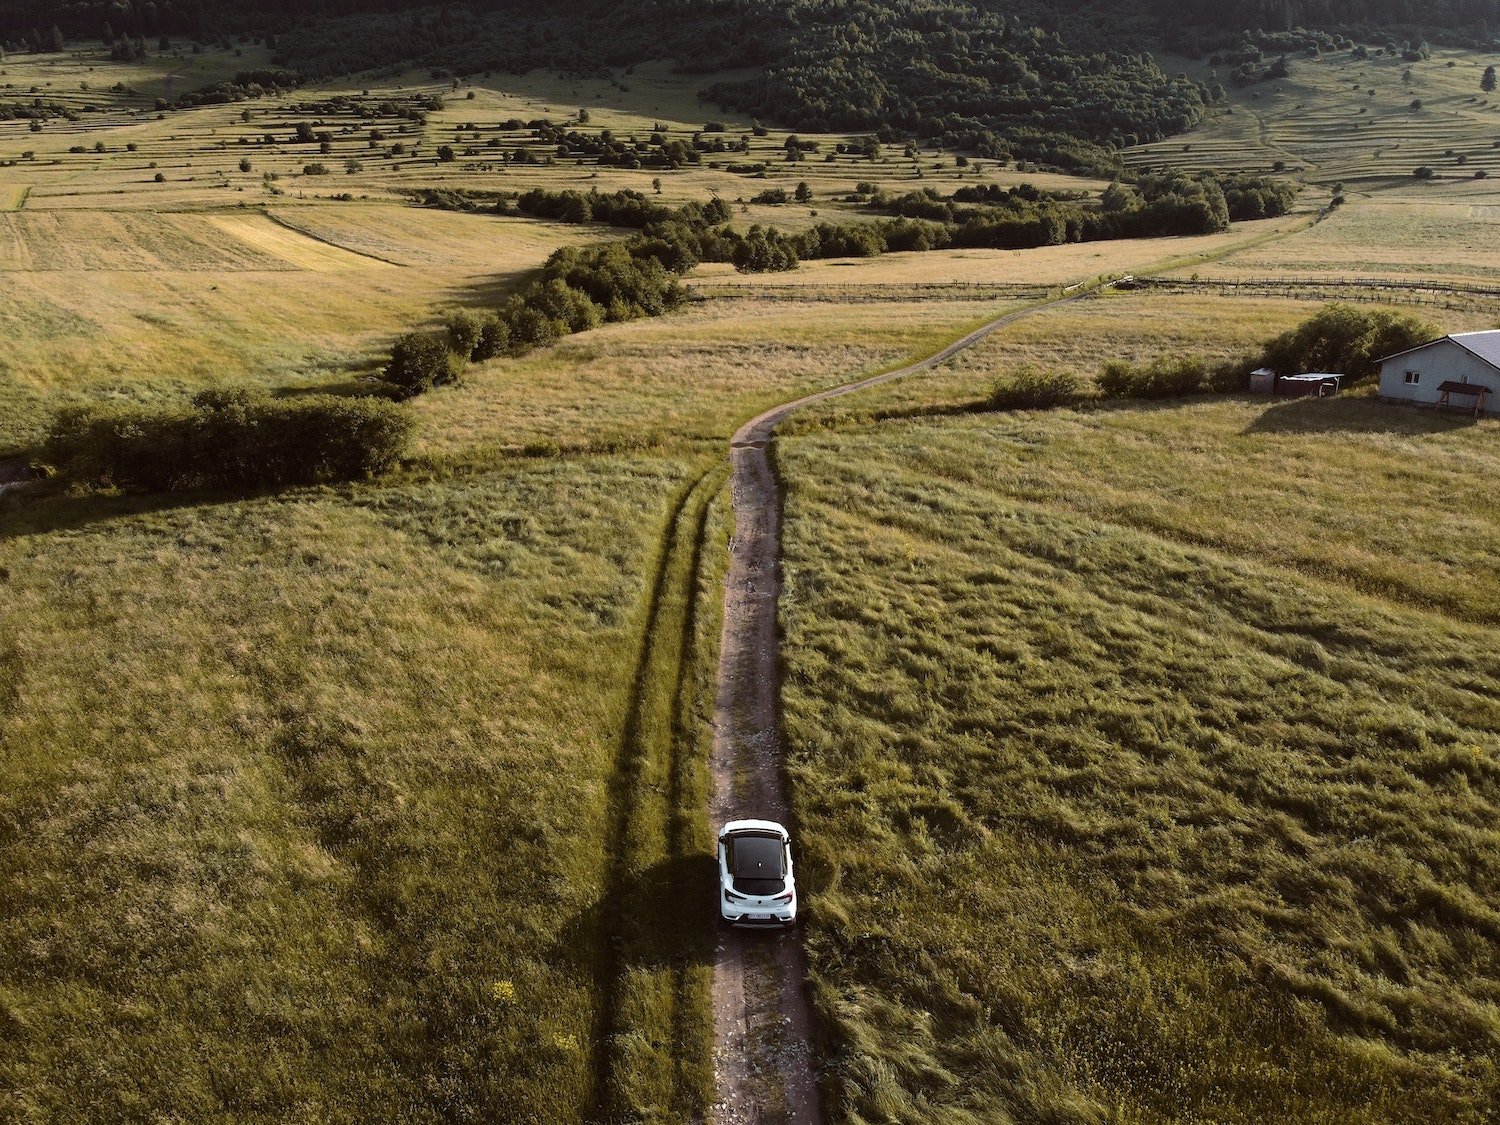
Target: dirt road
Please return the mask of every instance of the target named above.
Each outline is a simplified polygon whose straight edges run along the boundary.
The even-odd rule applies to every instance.
[[[784,820],[787,814],[778,713],[778,600],[780,592],[780,495],[767,450],[777,424],[798,408],[933,368],[997,330],[1046,305],[1002,315],[926,359],[906,367],[780,405],[750,420],[735,434],[731,444],[731,488],[735,525],[726,589],[711,768],[715,788],[709,813],[715,830],[727,820],[749,817]],[[722,931],[717,945],[714,969],[716,1124],[822,1121],[811,1043],[812,1017],[804,986],[807,965],[798,933]]]

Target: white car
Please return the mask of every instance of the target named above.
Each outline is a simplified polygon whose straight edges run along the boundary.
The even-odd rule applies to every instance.
[[[763,820],[739,820],[725,824],[718,838],[719,889],[721,918],[729,924],[747,926],[789,927],[796,922],[797,902],[789,833],[781,824]]]

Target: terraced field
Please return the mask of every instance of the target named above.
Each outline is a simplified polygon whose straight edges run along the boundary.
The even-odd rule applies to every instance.
[[[1376,56],[1358,61],[1343,51],[1316,59],[1291,58],[1289,78],[1230,90],[1230,102],[1198,128],[1177,138],[1128,150],[1126,157],[1131,166],[1168,163],[1187,168],[1269,170],[1279,162],[1311,183],[1377,188],[1410,176],[1415,167],[1429,164],[1441,177],[1465,179],[1482,170],[1489,176],[1500,174],[1500,98],[1480,92],[1479,83],[1485,59],[1472,53],[1439,50],[1429,59],[1409,64],[1396,56]],[[1207,78],[1212,76],[1206,64],[1190,60],[1173,60],[1165,65]]]

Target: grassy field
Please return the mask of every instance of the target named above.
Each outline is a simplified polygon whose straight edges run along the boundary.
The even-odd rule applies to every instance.
[[[1331,278],[1348,277],[1399,280],[1482,282],[1494,286],[1500,274],[1495,251],[1500,247],[1500,188],[1491,188],[1488,180],[1463,184],[1410,186],[1399,192],[1383,193],[1352,208],[1340,209],[1316,225],[1287,238],[1189,272],[1222,278],[1268,277]]]
[[[706,877],[703,770],[729,521],[722,443],[744,418],[786,398],[897,366],[1065,285],[1177,263],[1182,277],[1402,270],[1425,246],[1430,273],[1483,280],[1499,250],[1482,181],[1386,187],[1300,234],[1312,212],[1202,238],[808,263],[796,273],[750,278],[710,265],[687,277],[695,299],[672,316],[611,326],[469,370],[467,383],[414,400],[422,431],[414,463],[388,481],[274,496],[86,497],[44,487],[0,498],[0,949],[0,1116],[8,1120],[466,1120],[699,1119],[711,1098],[708,928],[682,922]],[[1472,824],[1493,805],[1494,679],[1495,623],[1493,521],[1455,482],[1493,474],[1494,431],[1347,403],[1334,415],[1224,403],[855,429],[788,442],[790,708],[829,1061],[851,1120],[1165,1116],[1169,1098],[1223,1121],[1219,1099],[1281,1115],[1457,1116],[1495,1090],[1474,1043],[1493,1044],[1495,984],[1467,929],[1494,925],[1472,897],[1494,891]],[[398,333],[492,304],[555,249],[620,232],[412,207],[414,189],[633,188],[672,202],[810,183],[810,206],[734,205],[735,221],[799,226],[843,214],[856,181],[945,190],[976,180],[1095,190],[1105,185],[885,146],[874,163],[823,150],[801,165],[782,162],[785,129],[679,172],[495,161],[536,144],[511,119],[591,117],[583,130],[687,138],[711,118],[748,130],[695,98],[704,78],[653,66],[603,79],[495,76],[453,88],[424,72],[158,115],[153,103],[268,61],[250,45],[111,64],[98,51],[0,61],[0,99],[45,96],[82,117],[0,126],[0,458],[30,452],[57,407],[87,401],[176,402],[209,385],[357,390]],[[968,405],[1020,362],[1095,373],[1104,357],[1234,353],[1308,315],[1306,301],[1138,291],[1047,308],[930,375],[857,395],[812,419]],[[1391,886],[1388,917],[1344,882],[1375,870]],[[1238,142],[1245,167],[1269,155],[1258,127]],[[1370,755],[1341,759],[1328,747],[1351,731]],[[1446,318],[1446,329],[1490,326],[1478,307]],[[1204,1015],[1243,982],[1222,1028]],[[314,120],[330,150],[289,139]],[[1291,1042],[1305,1033],[1307,1069],[1293,1075]],[[424,122],[392,113],[438,95]],[[890,887],[896,921],[866,910]],[[1251,122],[1249,99],[1212,129]]]
[[[778,458],[786,482],[786,719],[809,891],[809,938],[816,994],[831,1035],[831,1083],[839,1120],[1385,1121],[1484,1118],[1499,1096],[1494,831],[1500,787],[1495,526],[1484,501],[1450,482],[1496,471],[1496,429],[1349,399],[1274,405],[1233,401],[885,424],[786,440]]]
[[[1,989],[0,1114],[13,1121],[90,1121],[124,1112],[143,1119],[477,1120],[504,1105],[519,1119],[570,1121],[591,1113],[607,1068],[600,1033],[675,1042],[673,1013],[630,1001],[657,976],[672,974],[690,926],[658,938],[644,967],[618,960],[609,942],[621,863],[654,869],[680,849],[701,846],[701,811],[668,840],[662,816],[641,821],[629,845],[604,848],[600,830],[623,791],[631,747],[620,732],[641,702],[628,652],[660,610],[649,586],[660,556],[658,534],[689,482],[684,462],[619,458],[536,462],[489,473],[260,499],[163,505],[117,500],[58,501],[0,510],[0,614],[5,617],[0,882],[7,887],[2,942],[12,953]],[[685,1068],[703,1055],[686,1042],[675,1053]]]
[[[1394,55],[1357,60],[1346,50],[1315,59],[1291,58],[1288,78],[1229,89],[1228,102],[1192,132],[1128,151],[1127,161],[1137,166],[1167,162],[1176,167],[1270,170],[1278,161],[1310,182],[1329,186],[1339,181],[1352,190],[1378,189],[1411,177],[1412,169],[1426,163],[1443,179],[1469,179],[1481,168],[1491,177],[1500,172],[1500,149],[1494,144],[1500,125],[1500,99],[1480,91],[1480,75],[1491,59],[1481,53],[1437,49],[1430,59],[1409,63]],[[1167,58],[1162,65],[1207,79],[1217,77],[1206,62]]]

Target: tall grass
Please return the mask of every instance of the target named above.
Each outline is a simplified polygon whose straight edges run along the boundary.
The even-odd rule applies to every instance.
[[[514,463],[494,471],[214,505],[160,506],[142,499],[4,497],[0,509],[0,883],[6,908],[0,912],[0,1116],[12,1121],[187,1120],[580,1120],[596,1113],[596,1076],[611,1048],[596,1039],[609,967],[602,955],[611,869],[601,839],[633,688],[630,661],[645,621],[649,561],[688,466],[661,459],[609,457]],[[702,1091],[702,1064],[684,1035],[684,1081]],[[639,1019],[643,1037],[669,1041]]]
[[[786,440],[786,723],[807,883],[808,936],[817,1005],[833,1036],[827,1071],[837,1121],[1481,1121],[1500,1097],[1495,829],[1500,796],[1500,647],[1490,595],[1498,532],[1456,485],[1495,466],[1493,424],[1458,428],[1416,413],[1359,402],[1320,403],[1315,421],[1285,422],[1287,408],[1238,402],[896,423]],[[1435,555],[1469,574],[1473,596],[1459,596]],[[1361,569],[1407,570],[1402,585],[1363,581]]]

